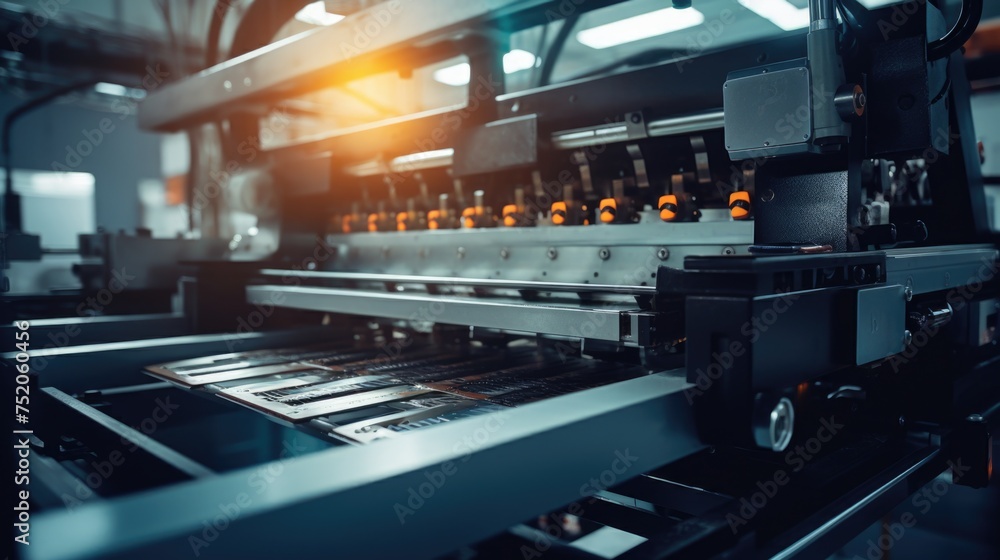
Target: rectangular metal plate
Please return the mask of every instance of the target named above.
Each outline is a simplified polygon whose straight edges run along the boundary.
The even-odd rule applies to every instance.
[[[460,130],[458,140],[455,145],[453,159],[453,171],[455,176],[462,176],[486,173],[522,167],[538,162],[537,133],[537,115],[526,116],[492,122],[481,126],[471,126]]]
[[[808,151],[812,125],[812,113],[809,70],[803,62],[795,66],[778,69],[767,67],[758,68],[756,73],[749,75],[731,74],[724,86],[725,140],[727,150],[732,154],[749,157]]]
[[[858,290],[857,295],[856,314],[856,364],[859,365],[875,361],[903,351],[905,347],[904,337],[906,313],[905,306],[904,287],[899,285]]]

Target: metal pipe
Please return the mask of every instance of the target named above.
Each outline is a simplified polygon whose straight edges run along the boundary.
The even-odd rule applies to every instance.
[[[817,22],[832,21],[836,26],[836,10],[834,0],[809,0],[808,4],[810,16],[810,30],[827,27],[827,25],[814,26]]]

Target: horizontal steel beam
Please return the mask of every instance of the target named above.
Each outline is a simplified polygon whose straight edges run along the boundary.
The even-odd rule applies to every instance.
[[[188,323],[183,314],[173,313],[156,314],[116,315],[39,319],[29,320],[31,333],[34,338],[49,343],[65,341],[66,345],[74,345],[178,336],[184,335],[188,330]],[[0,336],[6,336],[10,333],[8,339],[13,339],[14,326],[0,326]]]
[[[270,285],[247,286],[247,302],[254,304],[392,319],[420,321],[544,334],[625,343],[631,343],[634,336],[632,326],[636,317],[644,317],[651,314],[640,311],[637,306],[608,303],[599,303],[589,307],[577,304],[529,303],[519,300],[503,298],[470,298],[430,295],[422,293],[389,293],[350,289]]]
[[[913,295],[953,289],[960,286],[987,282],[997,276],[998,258],[998,249],[993,245],[955,245],[936,247],[896,249],[886,250],[886,275],[888,284],[897,284],[911,288]]]
[[[610,293],[636,295],[656,295],[656,288],[651,286],[569,283],[472,278],[386,274],[270,269],[264,269],[259,272],[262,276],[327,280],[346,282],[364,282],[394,284],[419,284],[433,286],[464,286],[482,288],[544,292],[595,293]]]
[[[497,533],[517,523],[696,452],[705,446],[698,440],[682,374],[673,372],[643,377],[534,403],[493,415],[468,418],[365,446],[337,448],[136,495],[33,516],[32,546],[24,551],[25,558],[55,560],[93,558],[186,557],[196,548],[199,558],[275,557],[334,555],[343,558],[432,558]],[[204,534],[214,521],[220,528]],[[472,497],[479,506],[470,514]]]
[[[508,32],[513,27],[545,22],[544,11],[551,6],[558,15],[558,3],[546,0],[391,0],[350,15],[336,25],[320,28],[261,48],[154,91],[140,105],[139,122],[143,128],[170,131],[219,118],[219,109],[266,100],[270,96],[303,93],[397,67],[406,49],[467,30],[487,27],[501,21]],[[573,6],[575,11],[590,10],[619,1],[602,0]]]

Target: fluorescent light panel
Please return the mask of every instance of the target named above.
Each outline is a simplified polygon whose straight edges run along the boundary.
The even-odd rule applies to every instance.
[[[809,27],[809,7],[798,8],[786,0],[738,0],[739,4],[760,16],[770,21],[783,30],[788,31]]]
[[[433,76],[436,81],[453,86],[461,86],[469,83],[471,72],[471,67],[467,62],[438,69],[433,72]],[[503,60],[504,73],[509,74],[532,68],[536,62],[536,55],[521,49],[514,49],[504,55]]]
[[[295,16],[295,19],[308,24],[320,26],[327,26],[332,25],[344,19],[345,16],[328,12],[324,1],[317,1],[309,4],[298,11]]]
[[[680,9],[670,8],[665,8],[580,31],[575,35],[578,42],[594,49],[602,49],[673,32],[700,25],[704,22],[704,15],[699,11],[693,8]]]
[[[145,97],[146,93],[143,89],[133,88],[127,87],[122,85],[104,82],[100,82],[94,85],[94,90],[99,93],[106,95],[120,97],[131,97],[137,99],[141,99]]]

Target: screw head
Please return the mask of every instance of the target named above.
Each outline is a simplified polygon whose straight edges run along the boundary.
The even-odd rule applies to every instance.
[[[903,336],[905,345],[908,346],[912,343],[912,334],[910,330],[905,330]]]
[[[904,289],[904,296],[906,301],[908,302],[912,300],[913,295],[913,291],[911,286],[906,286]]]
[[[670,254],[669,249],[668,249],[664,247],[658,249],[657,254],[657,258],[660,260],[666,260],[669,258]]]
[[[510,252],[508,248],[502,248],[500,251],[500,257],[505,260],[509,258],[510,254]]]
[[[763,394],[757,394],[754,405],[754,418],[753,434],[755,442],[758,446],[777,452],[785,451],[792,438],[794,427],[794,407],[791,401],[786,397],[776,399]]]
[[[553,247],[549,247],[551,248],[548,248],[546,253],[548,258],[551,260],[555,260],[558,255],[558,251]]]
[[[600,248],[598,254],[599,258],[602,260],[607,260],[610,258],[611,254],[609,249],[607,248]]]
[[[731,255],[735,254],[735,251],[733,247],[727,246],[723,248],[722,253],[724,255]]]
[[[464,247],[458,247],[456,253],[457,258],[462,259],[464,258],[466,251]]]

